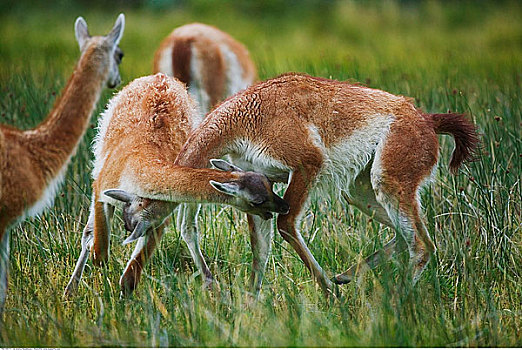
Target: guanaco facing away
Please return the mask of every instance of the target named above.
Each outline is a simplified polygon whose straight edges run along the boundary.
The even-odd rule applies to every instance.
[[[176,165],[200,168],[208,166],[210,159],[229,154],[234,163],[245,169],[263,173],[273,182],[289,182],[283,199],[290,205],[289,213],[277,217],[277,228],[282,237],[293,247],[322,288],[328,293],[334,286],[310,251],[297,228],[312,190],[325,195],[339,195],[344,192],[350,203],[382,223],[396,229],[404,238],[408,246],[413,272],[413,282],[417,281],[435,249],[424,223],[419,191],[433,176],[439,153],[438,134],[451,134],[455,140],[455,147],[449,167],[455,173],[463,162],[471,159],[478,143],[478,138],[474,125],[461,114],[427,114],[417,109],[408,98],[393,95],[383,91],[337,81],[291,73],[256,84],[226,100],[210,113],[203,122],[191,135],[176,159]],[[259,291],[271,244],[270,224],[250,215],[249,220],[256,275],[252,287]],[[167,179],[160,187],[150,188],[148,193],[135,193],[143,198],[166,200],[169,193],[183,191],[177,179],[171,182]],[[125,214],[134,217],[151,207],[157,212],[164,204],[151,201],[142,207],[135,207]],[[355,264],[346,272],[335,277],[334,283],[347,283],[358,269]],[[368,265],[374,265],[382,258],[381,253],[367,258]],[[384,253],[392,251],[395,244],[395,238],[385,248]],[[148,225],[158,225],[159,220]]]
[[[120,13],[109,35],[90,37],[85,19],[79,16],[75,23],[75,35],[81,50],[81,55],[74,71],[61,95],[57,100],[52,110],[43,122],[33,129],[24,131],[2,125],[0,127],[0,303],[0,308],[4,303],[7,285],[7,270],[9,254],[9,227],[29,216],[37,215],[52,204],[56,193],[63,180],[67,166],[87,128],[89,120],[104,86],[112,88],[120,83],[119,67],[123,54],[118,45],[124,31],[124,15]]]
[[[162,41],[154,56],[154,73],[161,72],[174,77],[186,84],[189,92],[200,106],[201,111],[205,114],[214,106],[228,96],[232,95],[254,83],[258,77],[255,66],[246,47],[237,41],[228,34],[212,26],[199,23],[192,23],[177,28]]]
[[[120,280],[121,291],[129,295],[137,286],[144,266],[151,255],[167,224],[166,218],[179,203],[190,202],[180,207],[179,222],[180,230],[198,267],[204,272],[207,283],[212,283],[212,278],[199,247],[195,221],[198,203],[205,202],[229,204],[267,219],[273,217],[269,212],[288,213],[288,205],[272,191],[271,184],[264,175],[243,171],[221,160],[213,160],[213,164],[222,170],[189,168],[175,165],[175,159],[191,131],[200,123],[202,118],[183,84],[175,79],[160,73],[155,75],[136,79],[120,91],[111,101],[101,117],[94,147],[93,192],[89,218],[82,235],[82,251],[64,295],[71,295],[76,291],[91,250],[96,264],[106,261],[109,253],[109,225],[115,206],[125,202],[124,213],[135,212],[139,208],[148,208],[135,215],[125,216],[125,226],[134,232],[124,243],[139,240]],[[166,193],[159,202],[137,197],[159,192]],[[122,190],[110,190],[118,187]],[[149,223],[158,223],[154,227]]]

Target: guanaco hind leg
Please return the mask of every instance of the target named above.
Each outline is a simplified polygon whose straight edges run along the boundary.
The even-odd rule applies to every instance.
[[[380,191],[379,197],[394,223],[394,227],[402,236],[405,240],[410,253],[410,259],[413,266],[413,283],[415,284],[429,261],[431,255],[435,250],[435,246],[431,240],[420,213],[420,204],[417,199],[412,205],[404,206],[399,206],[400,199],[392,197],[385,193]],[[397,237],[394,237],[380,250],[367,257],[360,263],[353,265],[345,272],[334,277],[333,282],[340,284],[348,283],[353,280],[356,276],[374,268],[387,259],[398,249],[396,242]]]
[[[401,200],[403,203],[410,199],[413,194],[407,194],[394,199],[384,199],[387,203],[385,204],[390,216],[393,217],[396,224],[396,229],[402,236],[406,242],[410,255],[410,263],[413,267],[413,283],[415,284],[429,261],[431,255],[435,250],[435,245],[431,240],[420,213],[421,207],[417,198],[414,199],[413,203],[406,205],[399,204]],[[382,197],[387,198],[384,194]]]
[[[415,284],[429,261],[431,255],[435,250],[435,246],[430,238],[422,217],[422,210],[419,193],[421,187],[431,176],[436,165],[438,153],[438,141],[432,129],[401,122],[398,122],[396,127],[391,129],[388,137],[382,146],[377,151],[371,173],[372,186],[375,192],[377,201],[384,207],[395,228],[402,236],[407,244],[410,255],[410,263],[413,267],[413,283]]]

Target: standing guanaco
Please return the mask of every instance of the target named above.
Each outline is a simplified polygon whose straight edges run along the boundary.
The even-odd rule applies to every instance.
[[[7,285],[7,271],[9,255],[9,227],[29,216],[37,215],[52,204],[56,193],[63,180],[68,165],[80,141],[86,130],[92,113],[104,87],[114,88],[121,82],[118,66],[124,54],[118,46],[124,31],[124,15],[120,13],[109,35],[90,37],[85,20],[79,16],[75,23],[75,35],[81,50],[81,55],[74,71],[62,93],[55,103],[53,108],[46,118],[35,128],[28,130],[20,130],[4,125],[0,125],[0,309],[4,304]]]
[[[256,84],[226,100],[213,110],[191,135],[179,153],[175,164],[197,168],[208,167],[210,159],[229,154],[234,163],[243,168],[265,174],[272,182],[289,182],[284,197],[290,208],[289,213],[277,217],[277,228],[282,237],[292,246],[325,292],[332,291],[333,284],[311,253],[297,228],[312,192],[317,190],[323,195],[340,196],[343,192],[350,203],[382,223],[393,227],[405,238],[410,254],[414,284],[418,279],[435,249],[424,223],[419,191],[433,176],[439,153],[438,134],[449,134],[455,138],[455,147],[449,167],[455,173],[463,162],[471,159],[479,141],[474,125],[461,113],[427,114],[416,108],[410,99],[367,87],[300,74],[291,73]],[[254,262],[253,289],[259,291],[271,244],[270,224],[256,217],[249,215]],[[177,181],[138,195],[150,199],[163,199],[171,191],[180,191]],[[352,267],[346,272],[335,277],[334,283],[347,283],[358,268]],[[146,205],[129,211],[125,215],[134,216],[147,209]],[[392,251],[395,244],[395,238],[386,246],[385,253]],[[368,258],[368,263],[375,264],[382,253]],[[158,203],[148,202],[150,207]]]

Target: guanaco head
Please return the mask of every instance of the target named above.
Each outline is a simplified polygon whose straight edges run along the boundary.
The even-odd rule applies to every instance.
[[[117,19],[111,31],[106,36],[100,37],[91,37],[88,31],[87,24],[83,17],[78,17],[75,23],[75,35],[82,53],[89,47],[92,41],[97,47],[98,52],[96,53],[99,59],[108,59],[108,76],[107,85],[110,89],[116,87],[121,81],[118,67],[123,57],[123,52],[118,45],[123,34],[125,23],[125,18],[123,14],[120,14]]]
[[[234,201],[230,204],[247,213],[259,216],[266,220],[273,218],[272,212],[286,214],[289,210],[289,206],[285,201],[272,191],[272,184],[265,175],[253,172],[246,172],[234,165],[220,159],[212,159],[211,164],[217,169],[230,172],[236,172],[240,177],[236,180],[225,182],[219,182],[210,180],[210,184],[218,191],[234,197]]]
[[[104,195],[120,201],[124,203],[123,210],[123,218],[126,231],[132,232],[130,236],[123,242],[124,245],[132,242],[145,235],[149,229],[160,226],[175,208],[178,203],[174,203],[144,198],[120,189],[112,189],[104,191]]]

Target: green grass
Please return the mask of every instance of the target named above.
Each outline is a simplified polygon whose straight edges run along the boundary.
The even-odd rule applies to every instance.
[[[41,216],[13,227],[9,294],[0,334],[0,345],[9,347],[186,346],[435,346],[522,346],[521,154],[522,7],[516,3],[465,3],[329,2],[325,6],[285,8],[281,13],[264,8],[257,12],[248,7],[199,2],[190,7],[126,9],[126,29],[121,45],[126,54],[120,70],[125,81],[150,73],[154,49],[174,27],[194,21],[215,24],[247,45],[263,79],[292,70],[337,79],[359,81],[375,88],[414,97],[418,106],[429,112],[459,111],[470,114],[482,133],[483,146],[479,160],[463,167],[458,176],[450,176],[447,165],[453,144],[449,137],[441,137],[441,158],[436,180],[422,195],[428,226],[439,251],[413,290],[404,273],[408,257],[401,255],[362,277],[359,282],[340,287],[340,297],[333,301],[326,300],[291,247],[276,234],[260,301],[247,307],[251,256],[245,215],[229,208],[206,206],[199,220],[202,246],[212,271],[220,283],[220,290],[206,293],[178,231],[172,226],[147,268],[136,294],[128,300],[120,300],[118,281],[132,248],[120,246],[125,234],[119,214],[113,222],[112,253],[107,267],[98,270],[89,263],[78,296],[67,302],[61,296],[80,251],[80,234],[87,217],[90,196],[91,144],[95,130],[89,130],[72,162],[54,207]],[[85,17],[92,33],[106,33],[120,11],[21,8],[0,15],[0,122],[26,128],[34,126],[46,115],[71,72],[79,54],[72,25],[79,14]],[[314,255],[329,274],[338,273],[385,243],[393,233],[336,198],[313,200],[303,223],[303,233]],[[105,93],[93,118],[93,124],[112,92]]]

